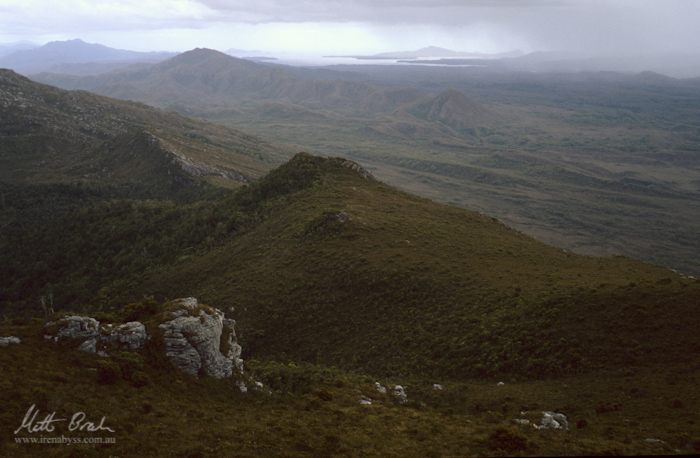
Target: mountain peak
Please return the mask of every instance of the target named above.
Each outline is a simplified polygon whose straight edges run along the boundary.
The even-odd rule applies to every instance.
[[[107,48],[106,46],[92,43],[87,43],[81,39],[77,38],[76,39],[66,40],[62,40],[52,41],[45,44],[42,48],[49,48],[70,47],[74,48],[79,47],[102,47]]]
[[[225,62],[243,61],[241,60],[216,50],[207,48],[194,48],[194,49],[184,52],[165,62],[197,64],[204,62],[212,62],[216,61]]]
[[[419,48],[418,52],[445,52],[454,53],[455,51],[449,49],[431,45],[420,49]]]

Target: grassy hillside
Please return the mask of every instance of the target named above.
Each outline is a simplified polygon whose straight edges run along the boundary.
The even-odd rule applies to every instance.
[[[667,270],[625,258],[595,258],[576,255],[543,244],[509,228],[489,217],[411,196],[370,178],[352,162],[300,154],[256,183],[233,193],[180,206],[156,201],[108,202],[68,211],[52,222],[50,235],[41,225],[7,234],[3,248],[13,255],[3,269],[7,307],[37,309],[38,296],[53,292],[58,306],[87,310],[108,310],[148,294],[163,297],[194,295],[227,309],[234,306],[245,349],[254,357],[314,362],[382,374],[460,378],[471,376],[546,377],[623,366],[691,362],[700,345],[695,329],[699,326],[700,283]]]
[[[31,184],[81,181],[103,185],[126,184],[137,187],[146,183],[148,187],[169,186],[180,187],[194,181],[228,181],[234,186],[259,176],[286,155],[284,150],[260,139],[231,129],[204,123],[154,109],[141,104],[119,101],[83,92],[71,92],[35,83],[8,70],[0,70],[0,116],[4,120],[0,126],[0,181]]]
[[[243,396],[229,380],[195,379],[181,374],[156,369],[142,356],[115,355],[110,360],[54,347],[41,339],[38,324],[0,324],[0,334],[21,335],[23,344],[0,349],[3,375],[0,379],[0,455],[16,457],[45,456],[67,457],[142,456],[193,457],[218,456],[284,456],[288,457],[341,455],[385,456],[466,456],[689,454],[700,451],[697,427],[700,409],[697,374],[686,367],[670,368],[665,372],[645,370],[601,373],[590,376],[524,383],[507,383],[504,387],[481,381],[443,382],[444,391],[432,391],[432,379],[378,378],[382,384],[401,383],[407,386],[409,403],[397,406],[388,395],[380,395],[374,388],[375,377],[311,365],[248,361],[248,371],[274,391],[269,395],[252,391]],[[41,417],[55,410],[57,418],[66,418],[81,410],[94,422],[105,416],[105,424],[115,432],[67,432],[63,424],[56,423],[58,433],[12,434],[32,403],[39,409]],[[527,416],[537,423],[542,410],[565,411],[571,426],[569,431],[539,431],[529,426],[516,426],[512,419]],[[16,444],[15,437],[62,435],[73,437],[106,437],[116,439],[113,445]],[[106,367],[118,367],[117,378],[99,377]],[[371,406],[358,405],[363,395],[374,400]],[[130,376],[137,371],[140,375],[136,384]]]
[[[511,229],[489,217],[413,197],[345,168],[340,160],[299,156],[238,196],[245,202],[252,192],[260,223],[203,255],[189,257],[147,277],[144,288],[163,294],[182,294],[190,290],[209,301],[236,307],[247,348],[252,354],[313,361],[382,373],[454,376],[508,374],[539,376],[581,372],[595,367],[691,360],[700,343],[693,330],[699,325],[700,283],[663,269],[624,258],[596,258],[580,256],[549,247]]]

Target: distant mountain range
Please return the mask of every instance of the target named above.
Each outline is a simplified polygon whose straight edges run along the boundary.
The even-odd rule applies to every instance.
[[[39,46],[29,41],[19,41],[17,42],[0,44],[0,58],[19,51],[27,50],[32,49]]]
[[[426,105],[442,104],[446,96],[412,88],[384,87],[360,82],[331,79],[322,71],[299,69],[278,65],[266,65],[232,57],[217,51],[206,49],[195,49],[158,64],[98,76],[78,77],[50,74],[35,75],[41,81],[70,89],[83,89],[114,97],[137,100],[157,106],[207,117],[242,109],[241,103],[268,111],[272,102],[286,104],[288,109],[298,113],[310,110],[332,110],[339,113],[392,113],[396,111],[418,117],[429,115],[432,119],[420,118],[426,121],[434,121],[461,128],[489,125],[495,117],[483,115],[488,111],[456,90],[449,93],[451,111],[438,111],[421,108]]]
[[[257,50],[244,50],[232,48],[225,51],[225,53],[231,56],[245,59],[255,61],[263,62],[274,61],[279,60],[275,57],[267,56],[265,52]]]
[[[435,58],[488,58],[492,59],[516,57],[521,56],[525,53],[519,50],[501,53],[493,53],[493,54],[473,52],[462,52],[434,46],[429,46],[413,51],[402,51],[388,52],[371,55],[363,55],[345,56],[348,57],[353,57],[357,59],[370,59],[385,60],[408,59]]]
[[[32,47],[27,44],[15,47],[14,51],[0,58],[0,68],[9,68],[21,73],[28,74],[51,70],[68,64],[107,63],[128,63],[148,61],[153,62],[173,57],[176,53],[158,52],[140,52],[117,49],[98,44],[87,43],[78,39],[66,41],[54,41],[39,47]]]

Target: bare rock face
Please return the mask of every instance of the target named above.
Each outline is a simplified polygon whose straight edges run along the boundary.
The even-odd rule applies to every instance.
[[[241,348],[237,342],[234,327],[235,321],[224,318],[224,313],[217,309],[200,305],[195,298],[187,298],[174,301],[170,304],[173,309],[170,313],[170,320],[160,324],[159,328],[162,333],[166,356],[175,367],[192,375],[205,375],[220,379],[231,377],[234,371],[242,372]]]

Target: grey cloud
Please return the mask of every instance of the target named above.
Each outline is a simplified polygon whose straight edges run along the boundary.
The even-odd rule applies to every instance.
[[[272,22],[360,22],[388,27],[397,25],[416,24],[429,25],[451,30],[479,27],[493,35],[504,34],[519,37],[525,47],[545,49],[564,49],[595,52],[638,52],[692,51],[700,47],[697,23],[700,19],[700,1],[686,0],[432,0],[302,0],[294,1],[272,0],[258,0],[254,2],[239,0],[196,0],[212,11],[212,20],[259,23]]]
[[[355,0],[351,1],[329,0],[301,0],[292,2],[280,0],[259,0],[252,2],[241,0],[196,0],[201,4],[230,19],[239,19],[257,22],[309,22],[324,21],[343,22],[350,21],[380,23],[385,24],[395,22],[444,24],[449,23],[463,23],[470,20],[478,20],[491,10],[520,10],[536,8],[559,8],[573,5],[577,2],[570,0],[414,0]]]
[[[304,0],[184,0],[177,2],[165,0],[64,0],[50,9],[45,8],[43,0],[0,0],[0,34],[16,39],[50,34],[75,36],[106,31],[124,34],[126,41],[135,40],[135,34],[172,30],[203,31],[199,36],[209,36],[206,31],[223,30],[235,24],[253,25],[249,32],[264,30],[269,23],[296,23],[298,28],[328,28],[340,23],[355,25],[383,47],[399,49],[419,36],[425,45],[447,43],[446,47],[490,43],[492,48],[517,47],[529,49],[585,51],[592,54],[611,53],[636,53],[697,52],[700,47],[700,1],[690,0]],[[190,47],[203,45],[193,38]]]

